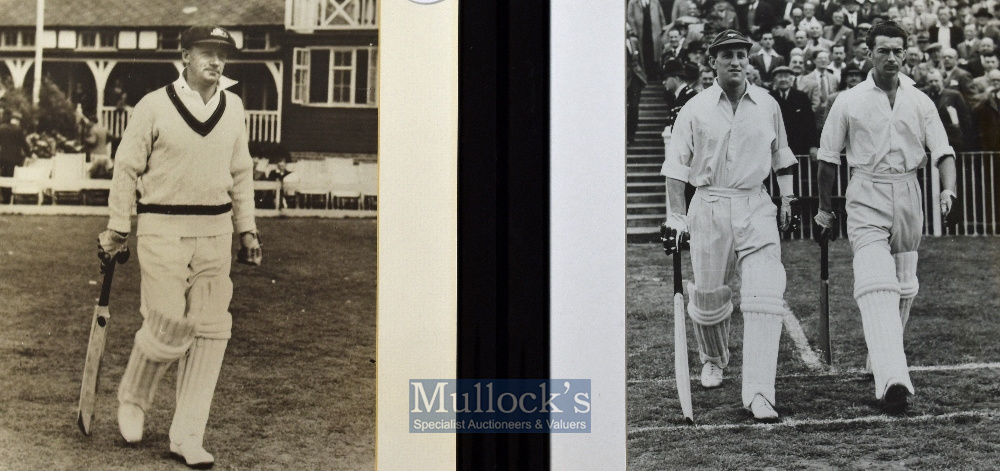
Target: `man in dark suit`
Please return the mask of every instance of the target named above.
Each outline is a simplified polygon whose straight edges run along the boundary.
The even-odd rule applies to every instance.
[[[8,177],[12,177],[14,172],[14,168],[23,164],[28,147],[24,134],[20,126],[21,116],[20,112],[14,110],[10,115],[10,121],[0,126],[0,176]],[[11,195],[11,189],[6,187],[2,189],[2,198],[4,202],[8,202]]]
[[[972,85],[973,77],[971,73],[957,66],[958,58],[957,51],[952,48],[946,48],[941,51],[940,55],[941,71],[943,78],[944,87],[950,89],[960,92],[966,100],[971,100],[974,93],[972,89]]]
[[[842,9],[842,5],[836,0],[822,0],[815,6],[815,16],[825,24],[832,24],[832,15],[833,13]]]
[[[990,25],[990,21],[994,18],[993,14],[989,12],[987,8],[981,7],[974,14],[977,32],[980,39],[989,37],[993,43],[1000,43],[1000,28]]]
[[[985,151],[1000,152],[1000,132],[996,132],[1000,127],[1000,87],[989,92],[988,97],[977,105],[973,110],[973,114],[978,125],[978,129],[980,137],[981,150]]]
[[[960,28],[953,24],[950,8],[942,7],[938,9],[938,23],[928,28],[928,32],[930,41],[942,44],[943,48],[956,48],[964,39],[964,33]]]
[[[749,61],[760,73],[762,82],[764,82],[766,88],[771,88],[771,84],[773,80],[772,72],[777,68],[786,64],[786,60],[774,48],[774,35],[769,31],[762,34],[760,41],[761,48],[757,53],[750,56]]]
[[[971,59],[967,63],[964,68],[970,72],[973,77],[980,77],[986,72],[982,64],[982,56],[987,55],[994,55],[995,47],[993,40],[988,37],[984,37],[979,40],[977,54]]]
[[[945,87],[944,78],[939,70],[933,69],[927,73],[927,86],[925,91],[937,107],[941,119],[947,134],[949,143],[957,152],[965,152],[978,150],[979,144],[978,132],[972,121],[972,112],[959,92]]]
[[[647,83],[647,79],[641,64],[638,39],[631,30],[631,28],[626,22],[627,34],[626,45],[627,105],[627,142],[631,144],[634,140],[638,125],[639,105],[641,91]]]
[[[786,131],[789,147],[795,155],[811,155],[814,159],[819,143],[819,136],[815,124],[815,116],[810,98],[805,92],[795,89],[792,85],[794,77],[794,72],[790,67],[782,66],[773,70],[774,84],[774,89],[771,94],[779,104]]]
[[[778,18],[773,5],[767,0],[749,0],[744,4],[737,3],[737,13],[740,25],[744,26],[745,33],[749,34],[753,38],[758,40],[764,32],[770,32]]]
[[[689,63],[684,63],[676,59],[669,59],[665,63],[661,74],[664,78],[663,85],[666,92],[666,98],[668,111],[666,127],[672,127],[677,116],[683,106],[698,93],[691,84],[698,78],[699,69],[697,65]]]

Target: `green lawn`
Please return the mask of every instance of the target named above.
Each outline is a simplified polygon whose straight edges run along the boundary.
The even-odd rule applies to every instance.
[[[695,417],[698,427],[683,427],[675,389],[673,365],[672,273],[661,247],[651,243],[628,247],[627,314],[629,461],[631,470],[693,468],[734,469],[774,467],[778,469],[949,468],[992,468],[1000,448],[1000,369],[990,368],[948,370],[934,367],[972,363],[1000,363],[1000,325],[994,321],[1000,305],[996,297],[1000,283],[1000,239],[992,238],[924,238],[918,272],[921,285],[906,333],[907,354],[917,392],[905,417],[886,420],[875,401],[870,376],[861,373],[866,353],[858,309],[852,297],[853,283],[850,249],[845,239],[831,244],[831,330],[834,366],[826,371],[813,371],[804,363],[787,333],[783,334],[778,366],[777,409],[790,426],[756,426],[740,405],[742,317],[735,313],[731,339],[731,361],[723,388],[704,391],[696,381],[701,371],[689,322],[688,339]],[[813,241],[784,241],[783,259],[788,276],[786,298],[811,343],[817,339],[819,267],[819,248]],[[685,278],[690,279],[690,261],[685,257]]]
[[[258,219],[264,247],[264,264],[256,269],[234,264],[233,330],[213,406],[205,441],[207,449],[216,455],[216,469],[374,469],[375,369],[375,220]],[[111,300],[109,330],[92,436],[84,437],[75,426],[76,410],[89,328],[100,281],[95,239],[107,218],[60,216],[0,216],[0,373],[0,469],[28,470],[187,469],[169,457],[167,432],[173,409],[175,374],[172,368],[160,386],[152,412],[147,415],[145,440],[136,446],[126,446],[117,431],[115,393],[141,318],[138,313],[138,265],[134,259],[117,269]]]

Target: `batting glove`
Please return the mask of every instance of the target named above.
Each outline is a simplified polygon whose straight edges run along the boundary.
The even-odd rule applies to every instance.
[[[835,213],[825,211],[820,208],[814,218],[814,221],[818,227],[818,230],[813,230],[815,238],[819,243],[824,240],[833,241],[836,239],[836,232],[834,231],[834,227],[836,219]]]
[[[943,190],[940,194],[940,199],[941,211],[942,217],[946,217],[950,212],[953,206],[954,200],[958,197],[953,191],[949,190]]]
[[[793,209],[797,206],[798,198],[793,195],[789,196],[784,196],[781,198],[780,217],[780,222],[779,227],[782,232],[789,232],[798,229],[799,223],[799,218],[794,214]]]
[[[661,224],[660,233],[664,249],[667,255],[671,255],[674,253],[678,253],[683,249],[687,247],[689,238],[685,215],[671,213],[665,222]]]
[[[114,261],[118,263],[126,263],[130,254],[127,243],[128,233],[123,233],[108,229],[100,233],[98,237],[98,257],[101,261],[101,273],[104,273],[110,263]]]
[[[240,234],[241,248],[238,253],[237,260],[238,263],[254,266],[260,266],[262,259],[262,246],[259,240],[259,234],[255,231],[248,231]]]

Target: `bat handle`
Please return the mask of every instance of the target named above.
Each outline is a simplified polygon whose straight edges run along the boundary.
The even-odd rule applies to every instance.
[[[674,291],[676,293],[683,293],[682,270],[682,259],[681,255],[679,251],[673,253]]]
[[[111,287],[116,263],[113,258],[106,266],[104,272],[104,277],[98,302],[98,306],[104,307],[108,306],[109,302]]]
[[[820,241],[821,255],[821,280],[829,280],[829,241],[827,237],[822,237]]]

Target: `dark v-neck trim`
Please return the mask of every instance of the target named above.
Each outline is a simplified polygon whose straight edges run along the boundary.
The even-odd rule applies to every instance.
[[[226,94],[220,90],[220,100],[216,110],[207,121],[202,122],[193,116],[183,103],[177,93],[172,83],[166,87],[166,92],[172,103],[189,127],[200,135],[205,136],[209,134],[220,120],[226,108]]]

